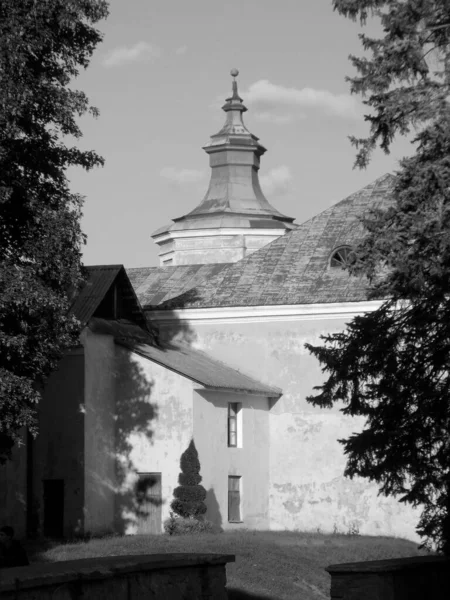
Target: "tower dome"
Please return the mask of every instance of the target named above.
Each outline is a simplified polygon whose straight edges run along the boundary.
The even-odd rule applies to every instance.
[[[293,218],[283,215],[270,204],[261,190],[258,174],[261,156],[267,151],[246,127],[243,121],[243,114],[247,109],[239,95],[236,78],[239,72],[232,68],[232,93],[222,108],[226,114],[225,124],[219,132],[213,135],[204,148],[210,158],[211,176],[210,183],[205,196],[198,206],[186,215],[173,219],[172,223],[155,231],[151,236],[160,248],[160,266],[236,262],[296,227]]]

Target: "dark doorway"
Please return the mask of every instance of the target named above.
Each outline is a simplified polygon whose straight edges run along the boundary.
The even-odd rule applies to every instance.
[[[43,532],[45,537],[54,538],[62,538],[64,531],[64,480],[60,479],[53,480],[43,480],[44,492],[44,515]]]
[[[162,508],[161,473],[159,472],[151,473],[138,473],[139,478],[136,484],[137,522],[137,534],[157,534],[161,533]]]

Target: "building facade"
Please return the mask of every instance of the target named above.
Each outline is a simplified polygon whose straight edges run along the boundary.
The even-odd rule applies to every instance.
[[[305,343],[320,344],[320,336],[343,330],[351,317],[375,309],[378,303],[367,301],[367,281],[349,276],[345,268],[351,248],[363,235],[359,218],[367,209],[391,203],[392,176],[387,175],[300,225],[280,213],[265,199],[258,180],[259,161],[265,150],[243,123],[244,106],[233,73],[232,96],[225,103],[226,124],[204,149],[210,157],[211,181],[204,199],[186,215],[157,230],[152,237],[160,248],[160,266],[125,270],[120,266],[90,267],[89,280],[72,307],[83,326],[79,347],[68,353],[49,380],[40,409],[40,437],[17,451],[14,462],[0,469],[0,477],[11,485],[1,498],[8,518],[44,535],[70,536],[91,533],[160,533],[178,480],[180,458],[193,438],[198,450],[209,519],[226,529],[238,528],[337,531],[414,538],[419,512],[379,495],[376,484],[344,478],[345,459],[339,440],[362,428],[363,422],[343,416],[339,406],[329,410],[314,408],[306,399],[323,380],[320,366],[305,348]]]

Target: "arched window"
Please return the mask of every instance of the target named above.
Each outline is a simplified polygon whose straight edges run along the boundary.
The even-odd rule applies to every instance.
[[[351,246],[342,246],[333,251],[330,260],[330,268],[336,268],[345,269],[352,263],[353,252]]]

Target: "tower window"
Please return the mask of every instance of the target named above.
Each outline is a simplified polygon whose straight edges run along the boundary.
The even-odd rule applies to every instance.
[[[348,268],[353,261],[354,254],[352,248],[349,246],[342,246],[334,251],[330,259],[330,267],[344,269]]]

